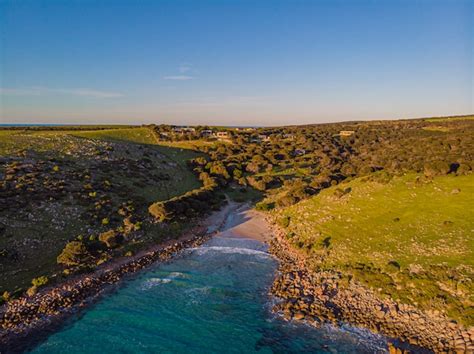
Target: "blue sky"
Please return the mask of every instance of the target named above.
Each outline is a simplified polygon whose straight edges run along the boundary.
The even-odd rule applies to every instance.
[[[266,1],[194,0],[88,1],[0,0],[0,123],[152,123],[250,125],[301,124],[347,120],[400,118],[472,113],[473,109],[473,2],[460,0],[352,1]]]

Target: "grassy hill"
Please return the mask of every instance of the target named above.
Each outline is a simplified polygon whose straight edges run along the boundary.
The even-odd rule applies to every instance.
[[[308,254],[316,267],[341,271],[349,278],[353,277],[380,291],[382,296],[390,296],[403,302],[414,304],[426,309],[446,311],[451,317],[471,325],[474,323],[474,216],[471,209],[474,204],[474,178],[472,174],[461,176],[446,176],[430,179],[414,174],[390,178],[383,174],[375,174],[371,176],[355,179],[324,190],[318,195],[290,207],[273,211],[275,218],[287,231],[287,236],[295,247]]]
[[[66,243],[79,237],[83,239],[97,238],[99,234],[113,228],[124,227],[131,222],[142,224],[142,230],[129,243],[135,245],[135,250],[141,244],[158,240],[166,230],[151,230],[145,223],[149,205],[154,202],[171,198],[201,186],[200,182],[187,167],[186,160],[196,156],[195,152],[156,145],[152,131],[144,127],[85,131],[69,130],[0,130],[0,295],[5,291],[28,287],[33,278],[44,275],[60,274],[61,270],[56,261]],[[113,249],[113,253],[125,253],[127,249]]]

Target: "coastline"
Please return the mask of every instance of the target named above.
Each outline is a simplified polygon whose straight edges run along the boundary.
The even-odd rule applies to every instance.
[[[341,274],[334,272],[319,272],[310,270],[305,256],[291,247],[284,237],[284,232],[264,214],[251,208],[249,204],[240,204],[229,201],[220,211],[215,212],[177,239],[162,243],[131,257],[110,262],[92,273],[75,276],[63,283],[43,289],[32,297],[23,297],[3,305],[0,310],[0,354],[27,350],[59,328],[74,315],[86,309],[128,277],[156,263],[169,261],[186,248],[198,247],[212,237],[246,238],[269,244],[269,251],[280,263],[269,293],[281,301],[272,309],[288,320],[304,321],[313,326],[319,326],[323,321],[337,325],[342,323],[365,328],[388,337],[390,353],[417,352],[474,352],[474,328],[467,329],[439,314],[423,312],[412,306],[400,304],[388,299],[380,299],[375,292],[353,281],[348,284],[340,284]]]
[[[89,306],[99,300],[101,296],[110,291],[123,280],[137,272],[141,271],[158,262],[167,262],[188,248],[198,247],[219,232],[226,222],[229,215],[241,206],[233,202],[229,202],[220,210],[213,213],[177,239],[169,240],[153,247],[142,251],[131,257],[118,259],[105,264],[93,272],[74,276],[64,282],[42,289],[32,297],[24,296],[0,306],[0,353],[20,352],[31,348],[33,344],[41,340],[55,329],[59,328],[74,315],[84,310]]]
[[[336,272],[324,271],[314,271],[309,269],[306,257],[291,247],[284,237],[284,232],[268,218],[267,223],[272,225],[273,237],[270,243],[270,251],[279,261],[278,273],[269,293],[282,301],[275,306],[273,310],[282,314],[286,319],[306,321],[310,324],[317,326],[322,322],[329,322],[337,325],[341,322],[368,329],[394,339],[389,345],[390,353],[412,352],[413,348],[417,351],[427,351],[457,353],[474,353],[474,327],[466,328],[441,314],[424,312],[411,305],[400,304],[390,299],[382,299],[373,291],[355,281],[351,281],[347,284],[340,284],[341,274]]]

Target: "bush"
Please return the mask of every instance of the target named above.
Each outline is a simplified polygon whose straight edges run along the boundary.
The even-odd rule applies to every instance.
[[[164,222],[170,216],[165,207],[165,204],[162,202],[156,202],[158,203],[154,203],[148,208],[149,212],[156,220],[160,222]]]
[[[36,287],[39,287],[47,284],[49,280],[48,277],[44,276],[39,276],[41,277],[34,278],[32,281],[32,285]]]
[[[298,201],[298,199],[291,195],[288,194],[280,198],[276,201],[276,205],[279,207],[287,207],[296,204]]]
[[[291,216],[285,216],[283,217],[278,220],[278,224],[283,227],[286,228],[289,226],[291,218],[289,217]]]
[[[271,202],[272,203],[266,202],[260,202],[256,204],[256,209],[262,211],[268,211],[274,208],[275,207],[275,203]]]
[[[114,230],[113,229],[108,231],[107,231],[99,235],[99,240],[107,245],[107,247],[112,248],[117,247],[123,240],[123,236]]]
[[[68,266],[76,266],[81,264],[88,260],[90,256],[85,245],[82,241],[72,241],[67,243],[65,247],[61,253],[57,258],[57,263],[62,264]]]

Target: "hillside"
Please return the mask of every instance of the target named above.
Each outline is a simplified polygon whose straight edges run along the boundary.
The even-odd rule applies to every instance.
[[[194,152],[154,145],[155,141],[152,132],[146,128],[111,129],[86,131],[82,130],[0,130],[0,295],[6,291],[5,298],[22,292],[31,285],[32,279],[42,276],[59,279],[65,275],[57,259],[69,243],[82,253],[71,253],[67,261],[90,267],[144,246],[148,243],[173,235],[178,229],[174,231],[156,227],[148,221],[148,207],[151,203],[181,195],[202,185],[185,164],[187,159],[198,156]],[[107,247],[97,241],[101,238],[106,241]]]
[[[308,255],[313,268],[341,271],[347,279],[353,278],[367,284],[381,294],[426,309],[444,311],[451,317],[467,325],[474,325],[474,218],[472,212],[474,201],[474,176],[470,174],[462,176],[442,176],[431,179],[415,174],[410,174],[392,178],[382,172],[351,180],[321,191],[318,195],[292,206],[272,211],[273,218],[287,231],[287,237],[293,246]]]

